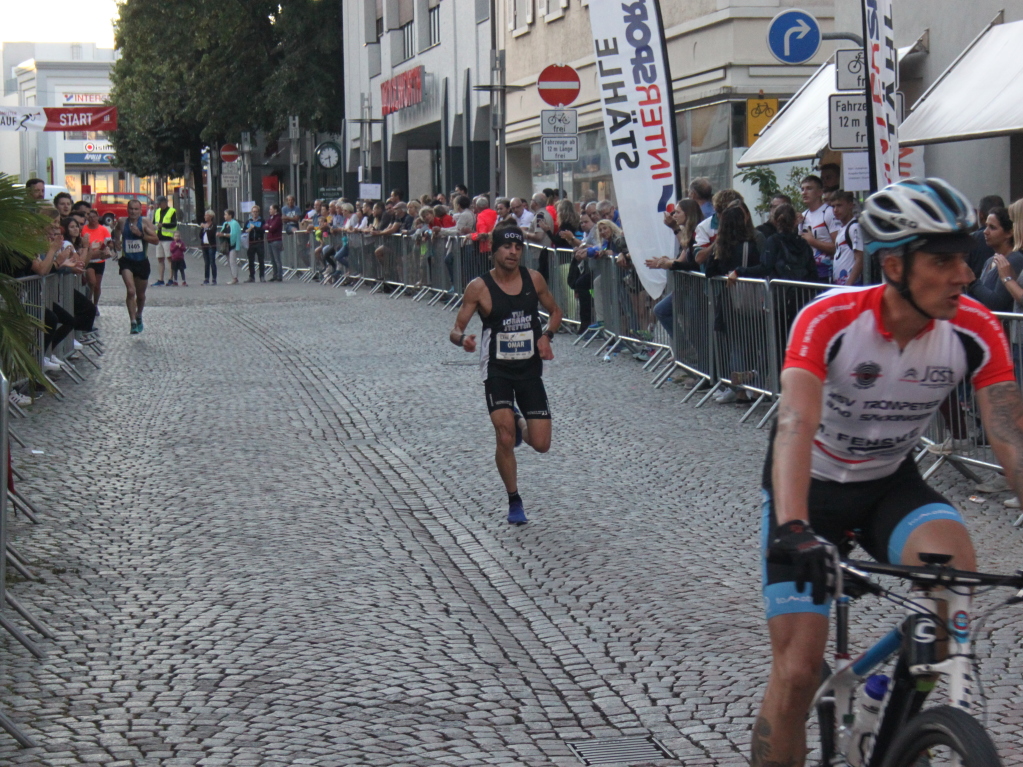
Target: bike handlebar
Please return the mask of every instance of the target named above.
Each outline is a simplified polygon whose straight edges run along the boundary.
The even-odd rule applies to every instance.
[[[1018,571],[1012,575],[990,574],[960,570],[943,565],[898,565],[856,560],[844,560],[841,564],[843,572],[865,580],[867,573],[893,576],[922,584],[933,585],[953,585],[976,586],[980,585],[1001,586],[1023,589],[1023,571]]]

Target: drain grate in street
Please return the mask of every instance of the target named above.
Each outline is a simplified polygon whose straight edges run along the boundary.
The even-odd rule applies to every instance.
[[[634,762],[643,762],[675,758],[662,744],[651,736],[607,739],[598,739],[566,743],[572,752],[586,765]]]

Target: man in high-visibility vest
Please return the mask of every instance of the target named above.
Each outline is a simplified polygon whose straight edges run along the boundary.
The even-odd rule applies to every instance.
[[[168,205],[168,197],[160,195],[156,201],[158,206],[153,215],[153,224],[157,233],[158,243],[150,246],[150,255],[157,258],[159,269],[159,279],[153,286],[167,285],[172,286],[178,284],[172,279],[164,283],[165,269],[170,257],[170,245],[177,227],[176,210]]]

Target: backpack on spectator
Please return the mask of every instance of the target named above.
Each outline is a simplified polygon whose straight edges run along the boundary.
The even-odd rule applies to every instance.
[[[777,259],[774,265],[774,269],[777,278],[794,281],[813,282],[818,282],[817,269],[812,249],[801,237],[796,241],[777,235],[772,236],[778,246]]]

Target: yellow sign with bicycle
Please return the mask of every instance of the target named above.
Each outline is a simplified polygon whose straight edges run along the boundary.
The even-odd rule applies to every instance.
[[[758,98],[756,99],[747,99],[746,118],[746,146],[752,146],[759,136],[760,132],[777,112],[779,106],[778,99],[768,98]]]

